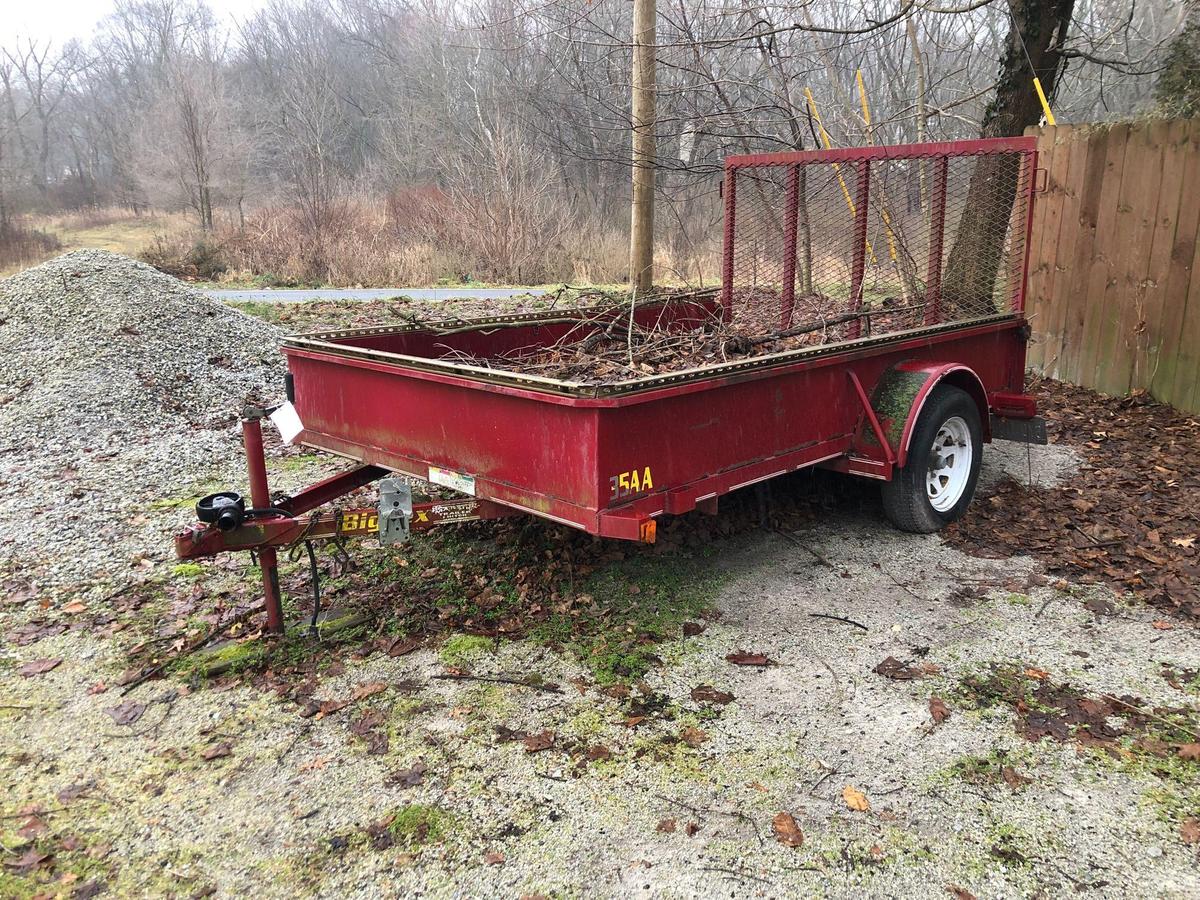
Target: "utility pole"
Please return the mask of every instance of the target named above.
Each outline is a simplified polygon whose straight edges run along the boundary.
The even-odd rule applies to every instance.
[[[632,122],[632,186],[630,284],[639,294],[651,291],[653,284],[653,245],[656,138],[656,62],[655,55],[656,33],[656,0],[634,0],[632,86],[631,118]]]

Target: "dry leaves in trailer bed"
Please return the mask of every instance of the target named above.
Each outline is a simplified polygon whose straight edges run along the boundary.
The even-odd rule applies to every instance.
[[[1200,421],[1138,394],[1127,398],[1106,398],[1085,389],[1045,380],[1035,387],[1054,441],[1073,445],[1087,460],[1080,472],[1066,484],[1048,491],[1009,481],[1002,483],[991,497],[977,501],[976,509],[944,532],[948,541],[965,550],[990,555],[1032,553],[1044,562],[1049,571],[1083,583],[1106,583],[1125,590],[1156,607],[1185,619],[1200,620]]]

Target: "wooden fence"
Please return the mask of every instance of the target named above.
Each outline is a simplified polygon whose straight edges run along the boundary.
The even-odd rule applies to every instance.
[[[1048,172],[1047,191],[1038,195],[1035,212],[1027,308],[1035,336],[1029,352],[1029,366],[1052,377],[1117,395],[1139,388],[1181,409],[1200,413],[1200,120],[1190,120],[1095,126],[1057,126],[1029,130],[1039,138],[1039,166]]]

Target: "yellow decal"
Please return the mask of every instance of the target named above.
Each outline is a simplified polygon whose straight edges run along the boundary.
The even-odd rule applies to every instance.
[[[345,533],[378,529],[378,517],[376,512],[346,512],[342,518],[339,530]]]
[[[610,499],[614,500],[621,499],[652,490],[654,486],[651,470],[648,466],[641,470],[636,469],[613,476],[609,479],[611,492]]]

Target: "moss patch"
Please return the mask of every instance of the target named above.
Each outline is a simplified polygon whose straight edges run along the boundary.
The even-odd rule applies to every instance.
[[[388,832],[399,842],[411,847],[444,841],[452,829],[453,820],[449,813],[436,806],[420,804],[411,804],[400,808],[392,816],[387,828]]]
[[[477,635],[458,634],[450,637],[444,642],[439,652],[439,658],[448,666],[462,667],[478,660],[484,656],[492,653],[494,649],[494,643],[491,639]]]
[[[570,610],[553,615],[530,633],[535,639],[571,650],[589,667],[598,683],[605,684],[642,677],[657,660],[654,644],[681,636],[683,623],[700,617],[709,610],[725,579],[705,558],[681,557],[636,557],[596,571],[581,587],[582,592]]]

